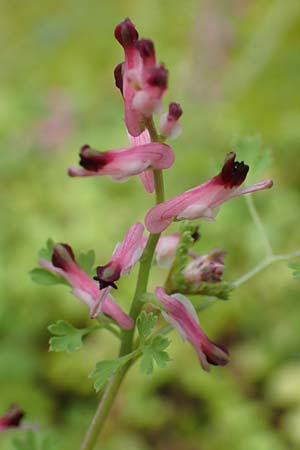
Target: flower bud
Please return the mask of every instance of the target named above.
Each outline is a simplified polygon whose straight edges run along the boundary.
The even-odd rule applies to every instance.
[[[183,112],[181,106],[177,103],[170,103],[169,108],[169,112],[162,115],[160,119],[160,132],[162,136],[173,139],[177,137],[181,134],[182,130],[181,124],[177,121],[181,116]]]
[[[184,276],[186,282],[193,285],[195,287],[199,287],[203,281],[209,283],[215,283],[220,282],[223,274],[224,268],[224,260],[225,252],[219,249],[213,249],[209,254],[202,256],[197,257],[187,265],[183,272]]]
[[[133,45],[137,42],[138,38],[138,33],[134,25],[129,18],[126,18],[125,20],[116,26],[114,34],[119,43],[124,47]]]

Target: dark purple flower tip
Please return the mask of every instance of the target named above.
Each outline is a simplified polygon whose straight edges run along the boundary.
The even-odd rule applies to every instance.
[[[239,162],[235,161],[236,154],[234,152],[230,152],[227,156],[219,177],[221,184],[223,184],[225,188],[230,188],[237,187],[241,185],[245,179],[249,170],[249,166],[243,162]]]
[[[125,20],[120,23],[115,27],[115,31],[114,33],[115,37],[118,41],[123,47],[134,45],[138,40],[138,33],[134,25],[129,18],[126,18]]]
[[[123,95],[123,73],[124,63],[120,63],[115,67],[114,72],[115,84],[118,89],[120,90],[122,95]]]
[[[6,428],[13,427],[17,427],[19,426],[21,421],[25,414],[23,410],[17,405],[12,405],[8,412],[3,416],[0,418],[0,429],[2,428],[1,427]]]
[[[80,159],[79,164],[87,170],[89,170],[95,172],[102,168],[109,162],[109,158],[107,153],[105,152],[99,152],[93,149],[88,145],[85,145],[81,147],[80,152]]]
[[[96,269],[97,276],[94,277],[94,280],[98,281],[100,290],[110,286],[117,290],[118,286],[114,283],[120,278],[121,274],[121,267],[117,264],[113,262],[110,262],[104,266],[98,266]]]
[[[197,242],[200,238],[201,236],[199,231],[199,227],[197,227],[197,228],[193,233],[191,236],[194,242]]]
[[[168,119],[171,120],[175,120],[175,121],[179,119],[183,113],[183,111],[180,105],[180,104],[173,102],[169,104],[169,106]]]
[[[150,69],[147,78],[147,82],[150,86],[157,87],[165,88],[167,87],[168,79],[168,71],[161,63],[161,65],[154,67]]]
[[[155,52],[154,45],[153,41],[149,39],[140,39],[136,44],[136,48],[137,48],[140,54],[141,58],[145,60],[145,59],[152,58],[155,56]]]
[[[225,366],[229,361],[229,355],[230,357],[228,350],[222,346],[217,345],[210,341],[209,340],[209,345],[204,349],[203,350],[206,356],[208,363],[212,365],[219,366]]]
[[[56,267],[60,268],[66,271],[70,263],[75,261],[75,258],[74,253],[72,249],[68,244],[63,243],[59,243],[54,246],[53,250],[52,259],[52,264]]]

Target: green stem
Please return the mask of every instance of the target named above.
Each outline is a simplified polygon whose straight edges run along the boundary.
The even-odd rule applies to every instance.
[[[111,380],[106,387],[82,445],[81,450],[92,450],[102,429],[124,377],[131,365],[130,361],[118,371]],[[143,304],[141,300],[142,295],[147,291],[147,286],[153,257],[156,245],[161,234],[150,234],[140,262],[139,270],[135,292],[130,310],[130,315],[135,322],[142,309]],[[132,352],[135,327],[129,330],[123,330],[121,336],[121,345],[119,355],[120,357]],[[164,201],[164,187],[162,171],[158,170],[153,171],[154,176],[156,204],[160,203]],[[152,117],[146,123],[152,142],[159,141],[159,138]]]

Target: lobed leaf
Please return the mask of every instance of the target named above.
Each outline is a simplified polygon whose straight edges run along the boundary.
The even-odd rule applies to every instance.
[[[146,337],[150,334],[156,323],[158,318],[158,316],[153,313],[146,313],[144,310],[139,316],[136,323],[139,334],[142,341],[144,341]]]
[[[68,285],[68,283],[61,277],[56,275],[45,269],[41,268],[35,268],[29,272],[30,277],[32,281],[38,284],[42,285],[46,285],[48,286],[60,284]]]
[[[104,360],[97,363],[95,370],[90,373],[89,376],[91,378],[95,377],[96,379],[94,386],[96,392],[99,392],[106,384],[118,370],[120,370],[128,361],[134,357],[134,352],[130,354],[113,360]]]
[[[38,253],[39,257],[45,259],[49,261],[51,261],[53,250],[54,245],[54,241],[50,238],[46,241],[46,243],[45,247],[41,248]]]
[[[93,275],[93,271],[95,262],[95,254],[94,250],[90,250],[86,252],[80,252],[80,253],[77,258],[77,262],[80,267],[89,275]]]
[[[82,329],[78,329],[66,321],[60,320],[55,323],[50,325],[47,329],[56,336],[50,338],[49,343],[49,350],[57,352],[65,351],[70,353],[76,351],[80,349],[82,345],[82,341],[83,337],[94,329],[94,327],[86,328]]]
[[[169,354],[164,350],[169,346],[170,342],[169,339],[161,335],[158,335],[152,339],[152,340],[142,347],[142,352],[143,352],[140,364],[140,371],[144,374],[149,375],[153,372],[154,366],[154,360],[159,368],[164,368],[170,360]]]

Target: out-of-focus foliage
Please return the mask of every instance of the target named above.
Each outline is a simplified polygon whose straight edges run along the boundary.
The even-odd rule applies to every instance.
[[[11,403],[18,402],[27,412],[26,420],[53,436],[56,450],[77,450],[98,401],[89,374],[100,359],[110,359],[117,354],[117,342],[105,329],[87,337],[83,348],[72,354],[48,352],[48,325],[62,318],[80,328],[88,327],[87,310],[69,292],[65,286],[37,286],[27,274],[36,265],[37,251],[50,235],[56,241],[70,243],[77,252],[95,248],[97,265],[107,261],[115,245],[133,221],[141,220],[154,199],[144,193],[138,178],[117,185],[107,178],[71,179],[65,174],[68,165],[77,163],[79,146],[88,143],[102,150],[126,146],[127,138],[122,121],[122,101],[114,85],[112,71],[122,57],[121,50],[113,38],[114,24],[129,15],[145,36],[155,39],[159,59],[164,61],[171,73],[166,101],[180,101],[184,110],[182,121],[184,133],[173,145],[177,158],[175,165],[165,176],[167,195],[171,196],[191,187],[213,175],[237,136],[260,134],[264,147],[271,149],[273,167],[260,176],[273,176],[275,183],[273,190],[257,194],[255,201],[276,252],[281,253],[299,249],[300,115],[299,99],[300,43],[298,0],[190,0],[183,2],[151,0],[102,1],[56,0],[33,1],[3,0],[1,4],[0,28],[1,42],[0,101],[1,250],[0,353],[0,413]],[[192,349],[175,335],[168,351],[173,361],[146,379],[135,366],[126,379],[98,447],[107,450],[166,450],[273,450],[298,449],[300,445],[300,326],[299,279],[293,279],[287,264],[278,262],[232,294],[230,301],[217,303],[201,313],[201,324],[210,337],[230,348],[232,362],[225,368],[217,368],[209,374],[203,372]],[[244,199],[239,198],[223,206],[215,224],[202,223],[197,251],[207,253],[213,246],[227,249],[226,279],[231,281],[253,266],[263,255],[262,244],[250,218]],[[117,295],[125,309],[130,303],[136,274],[136,270],[121,281]],[[25,431],[0,433],[0,450],[13,450],[12,438],[16,433],[20,439]],[[155,268],[151,284],[163,282],[159,269]]]

